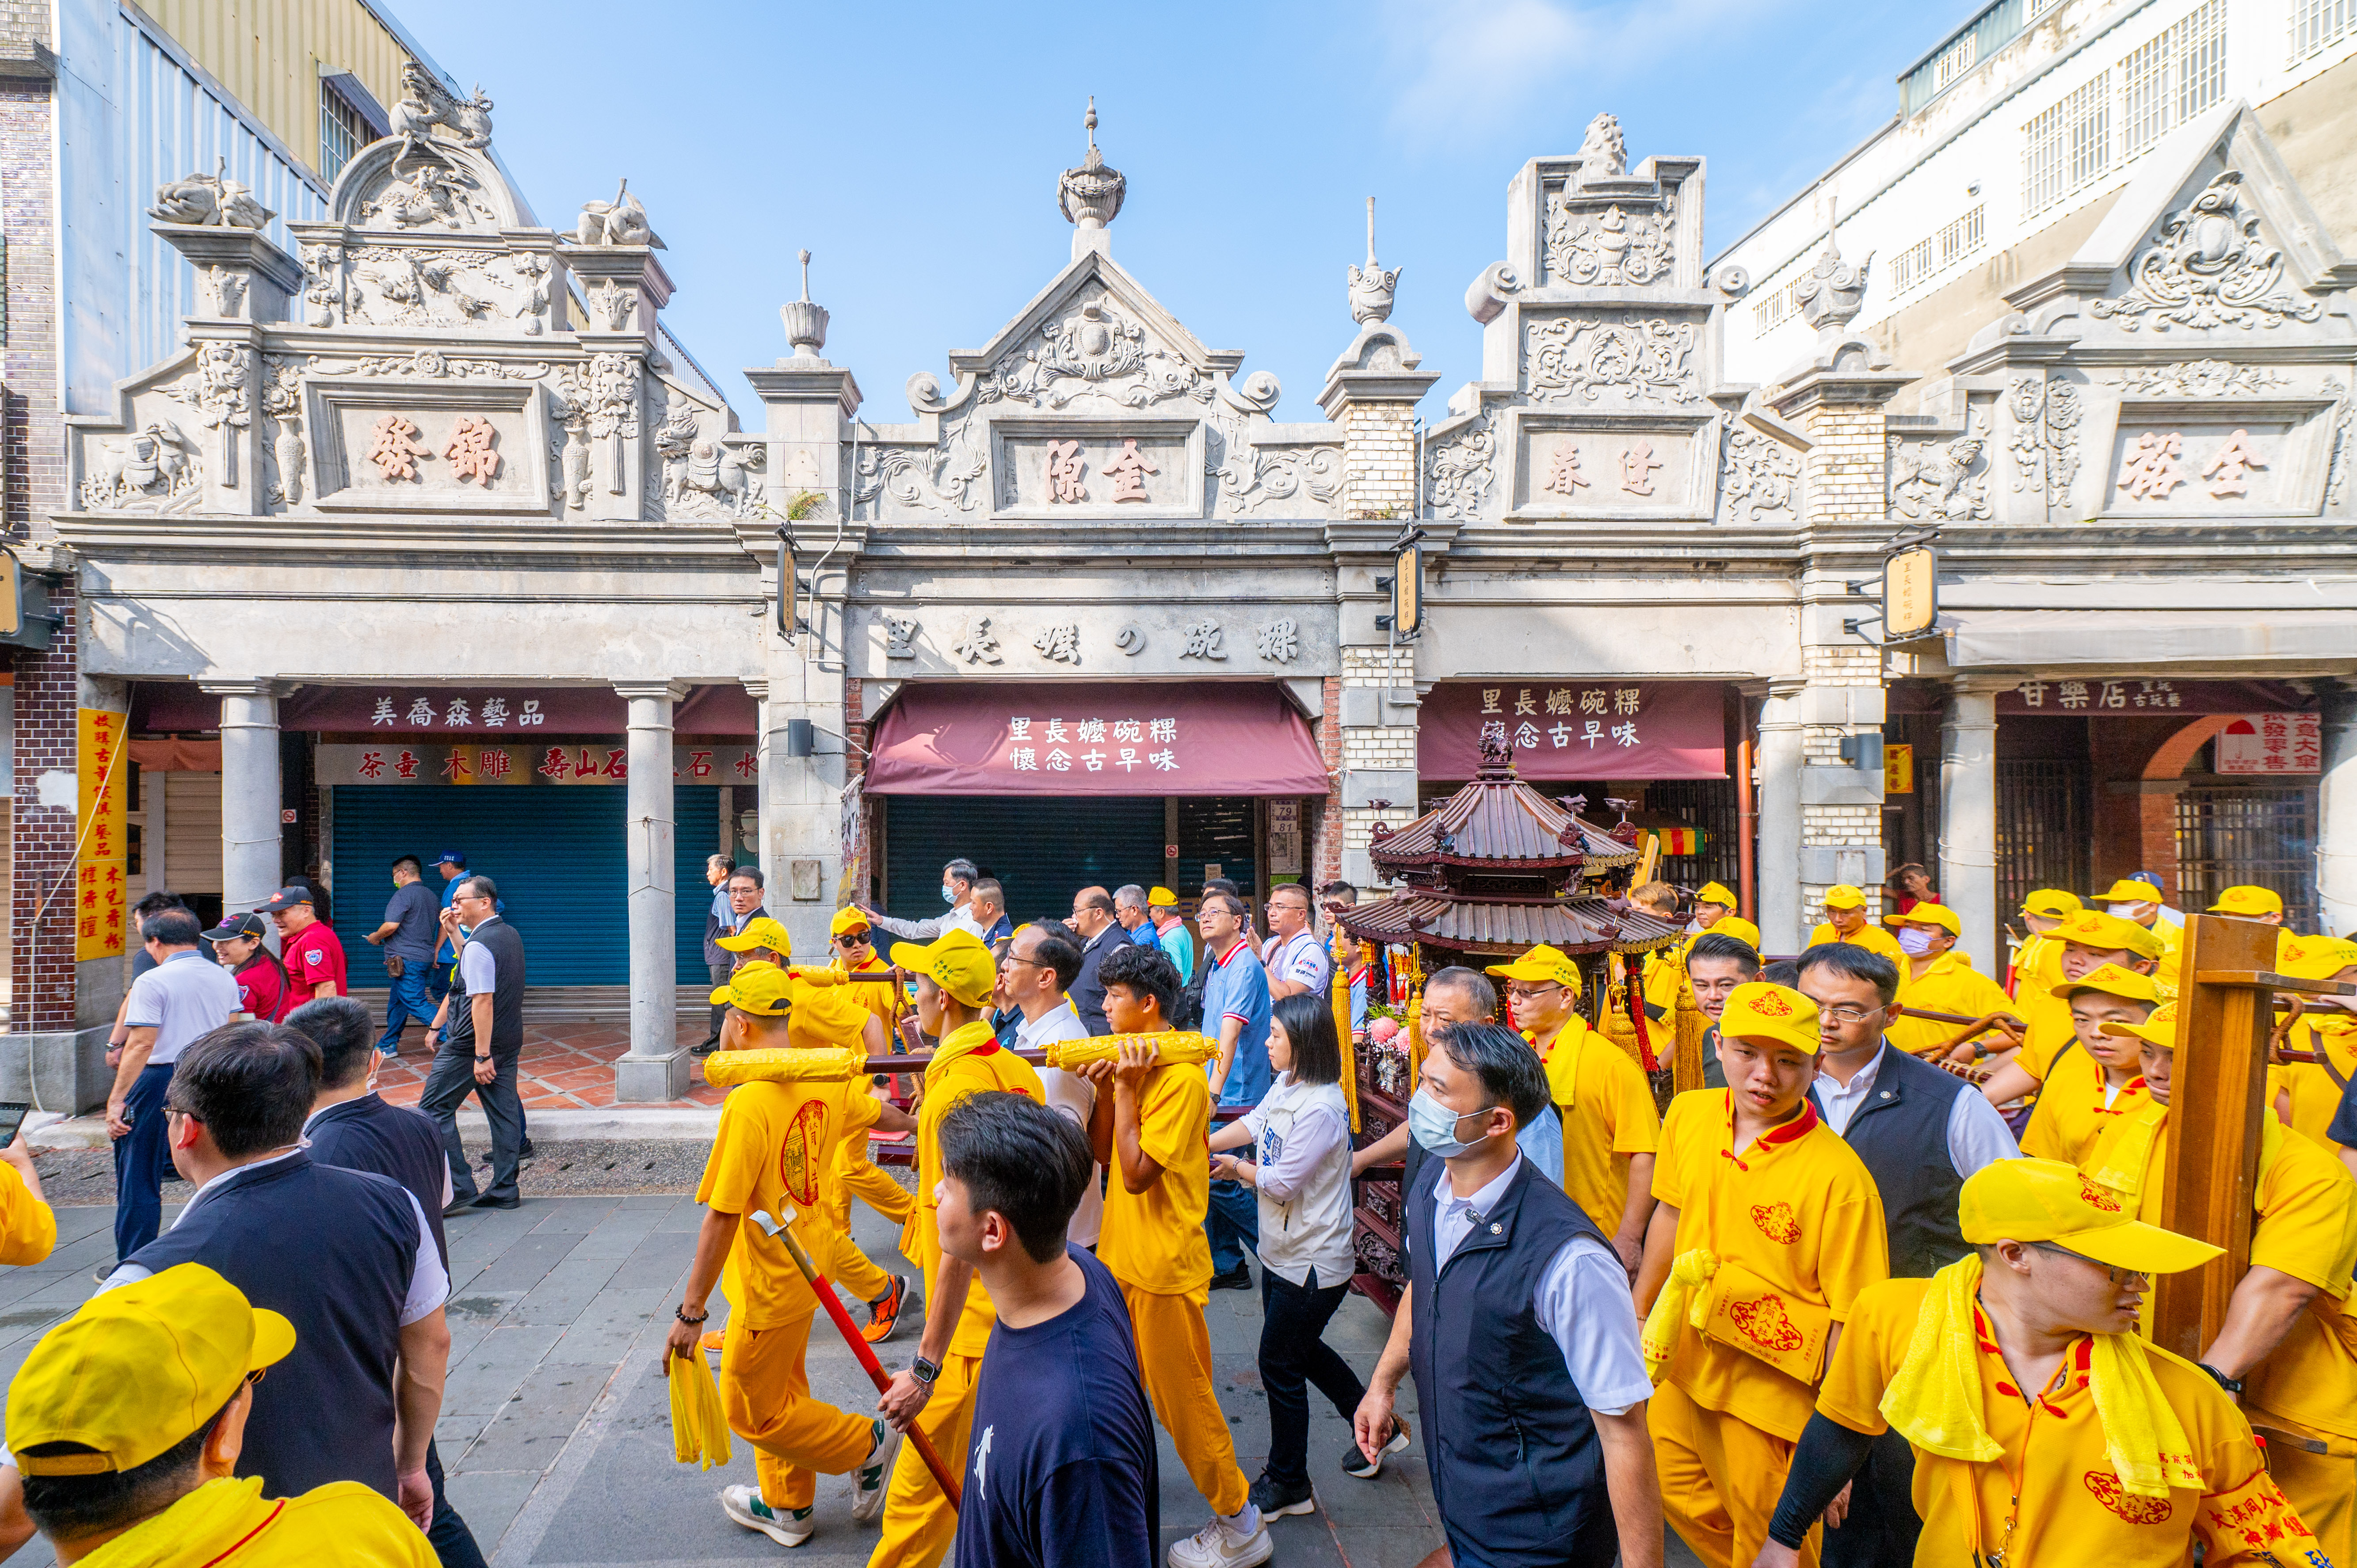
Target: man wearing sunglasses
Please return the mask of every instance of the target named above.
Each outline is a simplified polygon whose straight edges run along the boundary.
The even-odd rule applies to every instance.
[[[1912,1495],[1922,1507],[1923,1561],[2023,1565],[2188,1563],[2198,1541],[2212,1566],[2325,1561],[2268,1470],[2282,1444],[2263,1459],[2250,1423],[2207,1372],[2136,1337],[2139,1305],[2156,1276],[2199,1267],[2221,1250],[2136,1219],[2133,1209],[2062,1162],[2014,1158],[1978,1170],[1961,1191],[1961,1230],[1975,1250],[1928,1280],[1894,1278],[1859,1292],[1835,1352],[1754,1568],[1789,1568],[1803,1561],[1808,1532],[1869,1457],[1875,1434],[1893,1429],[1906,1435],[1921,1472]]]

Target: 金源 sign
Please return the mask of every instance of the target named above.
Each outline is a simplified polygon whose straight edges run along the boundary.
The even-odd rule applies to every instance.
[[[1470,779],[1478,769],[1483,739],[1502,741],[1512,748],[1519,776],[1537,779],[1691,779],[1725,777],[1723,688],[1709,682],[1633,682],[1623,680],[1566,678],[1551,680],[1445,682],[1435,685],[1419,708],[1418,772],[1427,779]]]
[[[518,786],[626,784],[629,775],[627,745],[619,741],[567,741],[543,744],[466,745],[387,739],[382,745],[330,744],[317,747],[317,779],[324,785],[389,785]],[[759,780],[758,755],[750,746],[680,746],[673,748],[674,783],[750,786]]]
[[[124,714],[86,708],[78,710],[78,794],[77,830],[80,836],[74,908],[76,961],[119,956],[124,950],[126,921],[125,878]]]
[[[2320,722],[2318,714],[2272,712],[2237,716],[2230,721],[2215,739],[2215,769],[2221,774],[2316,774],[2321,771]]]

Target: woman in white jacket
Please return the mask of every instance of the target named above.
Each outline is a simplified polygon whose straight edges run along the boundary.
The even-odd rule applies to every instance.
[[[1267,1048],[1275,1080],[1262,1101],[1248,1115],[1212,1133],[1213,1176],[1253,1186],[1258,1198],[1265,1311],[1258,1362],[1270,1409],[1271,1444],[1265,1469],[1250,1492],[1265,1517],[1308,1513],[1315,1507],[1307,1466],[1309,1383],[1314,1383],[1348,1422],[1365,1391],[1360,1377],[1320,1337],[1349,1289],[1353,1272],[1350,1113],[1340,1086],[1341,1047],[1327,997],[1313,993],[1282,997],[1274,1004]],[[1217,1152],[1246,1148],[1242,1157]]]

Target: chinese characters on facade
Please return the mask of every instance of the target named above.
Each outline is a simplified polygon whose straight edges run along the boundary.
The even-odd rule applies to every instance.
[[[1181,768],[1176,754],[1178,724],[1176,718],[1073,720],[1017,716],[1009,719],[1006,763],[1012,772],[1173,772]]]
[[[2135,501],[2167,501],[2175,488],[2190,483],[2183,459],[2184,441],[2181,433],[2144,432],[2126,455],[2115,485]],[[2199,476],[2208,480],[2208,494],[2216,499],[2248,497],[2251,471],[2269,467],[2253,449],[2247,431],[2236,429],[2198,469]]]
[[[1493,688],[1481,688],[1482,739],[1508,741],[1516,750],[1563,749],[1576,746],[1632,747],[1640,745],[1638,720],[1641,705],[1641,687],[1550,687]],[[1555,720],[1542,727],[1542,717]]]

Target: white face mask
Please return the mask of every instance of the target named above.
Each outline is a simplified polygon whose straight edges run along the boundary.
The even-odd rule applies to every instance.
[[[2114,917],[2132,920],[2139,918],[2147,906],[2140,902],[2115,903],[2106,905],[2106,913]]]

